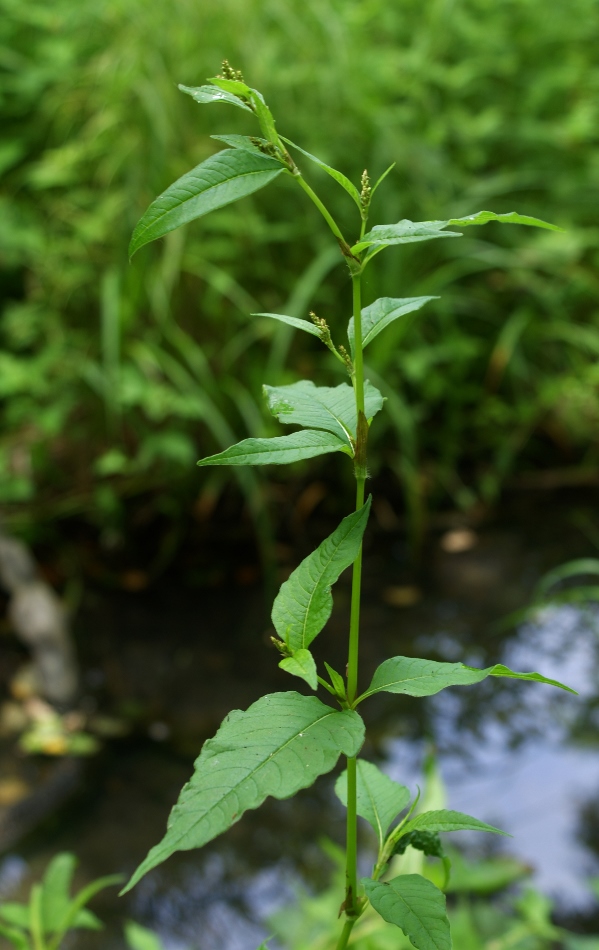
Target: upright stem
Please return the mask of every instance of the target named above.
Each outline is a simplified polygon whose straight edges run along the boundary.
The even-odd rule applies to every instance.
[[[354,371],[353,378],[356,401],[356,416],[357,420],[355,461],[356,487],[356,511],[363,506],[365,489],[367,424],[365,416],[361,318],[361,275],[352,274],[354,323]],[[359,915],[357,880],[357,759],[353,757],[347,759],[347,815],[346,838],[346,911],[348,918],[338,946],[338,950],[345,946],[351,932],[352,920]],[[351,705],[357,696],[362,557],[362,545],[353,566],[350,629],[347,671],[347,697]]]
[[[340,243],[347,244],[340,229],[326,207],[313,190],[298,171],[293,175],[302,188],[308,195],[319,210],[327,222],[331,230]]]
[[[341,934],[336,947],[336,950],[344,950],[347,946],[350,935],[352,930],[355,923],[355,918],[347,918],[346,920]]]

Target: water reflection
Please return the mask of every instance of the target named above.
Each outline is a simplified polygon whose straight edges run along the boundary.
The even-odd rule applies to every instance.
[[[491,679],[473,687],[445,691],[425,701],[381,694],[364,708],[370,735],[365,754],[377,760],[395,778],[413,787],[420,782],[425,745],[434,742],[450,805],[511,832],[513,840],[481,835],[462,838],[469,849],[501,848],[535,867],[535,882],[565,906],[585,908],[590,897],[585,878],[599,867],[599,748],[597,744],[599,611],[570,606],[546,609],[516,631],[498,633],[493,621],[525,603],[536,578],[545,568],[546,539],[519,531],[482,534],[474,549],[456,553],[437,549],[422,587],[424,596],[407,609],[398,609],[383,592],[403,582],[400,562],[383,546],[373,545],[365,566],[364,680],[385,657],[403,653],[484,666],[500,661],[517,670],[536,670],[579,689],[579,698],[540,684]],[[0,863],[0,886],[25,893],[53,854],[62,849],[77,852],[82,864],[81,880],[117,870],[130,872],[163,833],[167,813],[192,768],[190,758],[229,707],[245,707],[264,691],[291,688],[266,649],[268,626],[255,593],[229,600],[223,613],[222,593],[203,594],[202,637],[197,636],[198,591],[173,590],[144,606],[141,600],[94,604],[90,624],[88,667],[102,669],[106,698],[129,699],[140,679],[138,701],[145,702],[155,720],[167,723],[173,737],[163,743],[136,740],[113,745],[93,766],[87,793],[68,813]],[[344,813],[333,795],[330,775],[289,802],[269,801],[203,850],[174,855],[121,901],[113,893],[100,894],[94,908],[109,926],[102,934],[84,933],[72,943],[73,950],[123,950],[122,920],[132,917],[162,934],[167,950],[254,950],[266,934],[264,919],[289,898],[300,879],[316,889],[324,884],[329,870],[316,841],[325,832],[338,842],[343,839]],[[343,668],[349,592],[342,577],[336,596],[336,608],[325,636],[314,644],[338,670]],[[244,620],[237,653],[225,650],[226,637],[239,626],[240,613]]]

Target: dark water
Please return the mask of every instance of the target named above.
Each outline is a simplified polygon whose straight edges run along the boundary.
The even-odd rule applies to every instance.
[[[568,606],[544,608],[535,618],[507,632],[497,627],[497,620],[525,603],[539,574],[566,559],[595,553],[578,528],[581,501],[568,499],[548,505],[545,498],[539,506],[518,503],[476,530],[476,544],[462,553],[444,552],[441,542],[448,523],[432,535],[417,582],[422,599],[408,607],[392,606],[414,582],[401,534],[375,527],[367,545],[362,653],[364,682],[384,657],[405,653],[481,666],[501,661],[518,670],[537,670],[579,689],[579,698],[542,685],[494,679],[466,689],[447,690],[425,701],[383,695],[363,708],[370,735],[364,751],[397,779],[413,787],[420,782],[424,753],[434,743],[450,806],[502,827],[515,837],[492,843],[534,867],[533,882],[556,899],[561,909],[585,913],[592,903],[586,880],[599,869],[599,771],[597,663],[599,616],[594,610]],[[134,719],[138,726],[130,738],[114,742],[90,764],[78,797],[0,861],[0,897],[24,892],[57,850],[72,850],[79,856],[81,881],[119,870],[129,874],[162,835],[169,809],[192,770],[193,757],[230,708],[245,708],[264,692],[298,686],[276,668],[276,657],[268,646],[268,618],[259,589],[241,585],[232,589],[181,588],[172,580],[145,594],[89,594],[79,617],[79,643],[85,669],[88,703]],[[315,887],[326,882],[327,866],[317,843],[321,834],[342,841],[343,813],[332,793],[333,776],[323,776],[314,787],[283,803],[270,800],[202,851],[178,854],[145,878],[132,893],[119,901],[112,890],[97,897],[92,907],[108,924],[103,934],[80,934],[71,943],[72,948],[123,948],[122,922],[131,917],[159,932],[168,950],[254,950],[266,934],[265,917],[289,898],[300,879]],[[350,580],[344,576],[335,590],[335,612],[315,651],[339,669],[343,667]],[[472,849],[489,847],[478,838],[464,842]]]

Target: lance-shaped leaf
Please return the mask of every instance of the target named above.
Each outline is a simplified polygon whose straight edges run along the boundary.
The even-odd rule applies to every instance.
[[[331,587],[337,580],[343,570],[350,566],[358,555],[369,514],[371,502],[370,497],[363,507],[347,516],[329,537],[296,568],[282,586],[273,604],[272,620],[278,634],[292,652],[307,648],[325,625],[331,613],[333,601]]]
[[[482,225],[492,221],[496,221],[500,223],[515,224],[537,227],[551,230],[564,232],[562,228],[537,218],[513,212],[498,214],[487,211],[480,211],[480,212],[460,218],[453,218],[443,222],[435,222],[445,227],[448,226],[454,226],[463,227],[473,225]]]
[[[347,384],[343,383],[336,387],[318,387],[311,381],[303,380],[290,385],[279,387],[263,386],[270,412],[283,423],[328,430],[344,440],[352,450],[356,431],[356,407],[354,390]],[[383,400],[382,394],[366,380],[365,385],[365,410],[368,420],[382,408]]]
[[[176,181],[149,206],[134,230],[129,249],[130,258],[142,246],[197,218],[259,190],[277,177],[284,169],[280,162],[267,156],[237,149],[227,149],[212,156]]]
[[[364,347],[391,323],[404,315],[420,309],[431,300],[440,298],[433,296],[425,296],[414,298],[380,298],[361,311],[362,335],[362,346]],[[354,319],[352,315],[348,327],[348,336],[352,352],[354,352],[355,339],[354,328]]]
[[[393,821],[409,803],[410,793],[408,789],[394,781],[381,771],[376,765],[362,759],[357,760],[357,813],[371,825],[378,837],[379,847],[383,847],[387,830]],[[347,770],[339,776],[335,786],[335,792],[343,804],[347,806]]]
[[[234,105],[249,112],[253,112],[251,108],[237,96],[228,91],[219,88],[213,85],[203,85],[199,87],[189,87],[182,84],[178,85],[179,90],[191,96],[197,102],[201,104],[216,102],[222,102]]]
[[[124,891],[129,890],[141,877],[176,851],[201,847],[236,823],[245,811],[257,808],[268,796],[283,799],[312,784],[318,776],[332,770],[341,753],[355,757],[363,742],[364,725],[358,714],[351,710],[336,711],[313,696],[304,696],[294,691],[266,695],[250,706],[247,711],[234,710],[226,717],[215,737],[206,742],[195,764],[194,774],[182,790],[169,818],[166,835],[151,851],[133,875]]]
[[[267,317],[289,325],[295,328],[303,330],[308,333],[319,338],[321,337],[321,330],[313,323],[304,319],[286,315],[266,312],[250,314],[251,316],[258,317]]]
[[[341,185],[352,198],[361,211],[361,207],[360,194],[355,186],[344,174],[328,165],[287,138],[280,136],[285,142],[301,153],[331,176],[336,181]]]
[[[217,465],[249,465],[286,464],[332,452],[341,451],[353,455],[346,442],[329,432],[310,430],[304,430],[286,436],[267,438],[252,438],[241,441],[222,452],[198,461],[198,466]]]
[[[562,228],[533,217],[512,212],[502,214],[486,211],[482,211],[471,215],[460,218],[453,218],[445,220],[422,222],[414,222],[404,219],[393,225],[382,225],[376,226],[359,241],[352,249],[352,253],[358,253],[368,247],[377,244],[392,245],[452,236],[456,237],[461,235],[443,230],[449,226],[462,227],[473,225],[482,225],[492,221],[503,223],[527,225],[562,232]]]
[[[430,660],[398,656],[384,661],[376,670],[368,690],[361,696],[359,702],[369,696],[382,691],[419,697],[432,695],[447,687],[459,685],[470,685],[480,682],[489,676],[504,677],[543,683],[557,687],[573,693],[577,692],[555,680],[547,678],[536,672],[518,673],[499,663],[486,669],[477,669],[458,663],[439,662]]]
[[[509,835],[497,828],[461,812],[443,809],[424,812],[411,819],[402,826],[402,836],[418,830],[432,832],[448,832],[464,830],[484,831],[502,835]]]
[[[379,882],[368,879],[362,879],[366,894],[374,908],[383,919],[399,927],[417,950],[451,950],[452,945],[449,922],[447,917],[445,896],[436,886],[418,874],[399,875],[388,882]]]
[[[316,664],[312,655],[308,649],[300,649],[294,652],[293,656],[287,657],[280,661],[279,667],[292,675],[296,676],[306,681],[314,691],[318,685]]]

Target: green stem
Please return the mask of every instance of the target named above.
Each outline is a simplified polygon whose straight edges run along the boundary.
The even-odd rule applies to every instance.
[[[345,922],[343,929],[336,947],[336,950],[344,950],[347,946],[349,938],[355,923],[355,918],[348,918]]]
[[[305,191],[322,214],[334,235],[341,244],[346,247],[348,246],[340,229],[326,207],[313,190],[304,179],[298,171],[294,177],[301,187]]]
[[[356,416],[357,420],[355,472],[356,476],[356,511],[364,505],[366,469],[366,449],[367,427],[364,411],[364,389],[361,328],[361,276],[357,274],[352,276],[354,321],[354,371],[353,378],[356,402]],[[358,916],[357,864],[357,758],[347,758],[347,818],[346,841],[346,909],[349,918]],[[353,566],[350,626],[347,672],[347,696],[351,706],[357,695],[362,558],[362,545]],[[346,936],[352,931],[350,927]]]
[[[346,832],[346,913],[350,919],[357,916],[357,774],[357,757],[347,758],[347,799]]]
[[[352,274],[353,309],[354,325],[354,386],[355,390],[357,414],[358,416],[365,411],[364,394],[363,352],[362,343],[361,310],[361,273]]]

